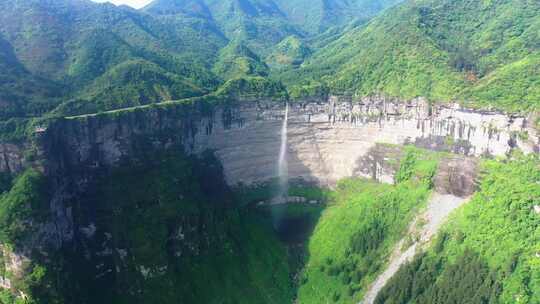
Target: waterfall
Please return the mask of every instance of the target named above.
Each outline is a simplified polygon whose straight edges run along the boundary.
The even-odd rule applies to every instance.
[[[287,137],[288,120],[288,116],[289,106],[286,102],[285,113],[281,130],[281,141],[279,157],[278,166],[279,188],[279,192],[278,199],[285,200],[288,194],[288,174],[287,151],[287,143],[288,135]]]

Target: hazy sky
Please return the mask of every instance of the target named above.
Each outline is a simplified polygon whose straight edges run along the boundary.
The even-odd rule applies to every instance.
[[[120,5],[123,4],[131,6],[135,8],[140,8],[146,5],[151,2],[153,1],[151,0],[94,0],[92,1],[99,2],[110,2],[116,5]]]

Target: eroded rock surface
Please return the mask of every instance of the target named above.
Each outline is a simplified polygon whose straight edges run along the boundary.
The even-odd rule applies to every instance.
[[[366,163],[366,158],[377,143],[402,144],[407,143],[434,150],[444,150],[470,156],[489,155],[501,156],[516,147],[528,153],[538,151],[538,135],[525,117],[515,117],[493,112],[476,112],[460,108],[456,105],[442,106],[431,106],[421,99],[404,102],[376,97],[353,101],[343,98],[331,97],[328,101],[296,103],[290,105],[287,151],[290,178],[300,178],[328,186],[347,176],[360,176],[373,177],[373,169],[362,166],[373,166],[373,161]],[[117,112],[113,115],[91,116],[74,119],[66,119],[52,125],[42,137],[45,143],[46,156],[61,169],[86,170],[114,165],[123,158],[144,158],[149,151],[166,149],[175,146],[181,146],[188,153],[201,153],[207,150],[213,150],[221,161],[228,184],[249,183],[267,180],[277,176],[277,159],[279,155],[281,123],[284,116],[284,104],[271,101],[257,101],[208,106],[194,105],[181,105],[164,108],[157,107],[138,111]],[[382,171],[379,178],[388,179],[384,168],[374,168]],[[371,154],[377,164],[377,155]]]
[[[476,185],[477,159],[453,156],[444,159],[440,161],[437,173],[435,177],[435,190],[441,194],[448,194],[460,197],[466,197],[472,195],[476,189]]]

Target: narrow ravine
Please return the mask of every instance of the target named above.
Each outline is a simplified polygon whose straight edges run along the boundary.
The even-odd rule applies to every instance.
[[[408,236],[398,242],[391,256],[387,269],[382,273],[378,277],[370,287],[363,300],[360,304],[373,304],[377,295],[391,277],[399,270],[400,266],[411,260],[419,250],[423,250],[425,246],[437,233],[439,229],[448,217],[453,211],[467,202],[469,198],[464,198],[448,194],[445,195],[434,192],[428,203],[427,209],[412,222],[409,228]],[[412,238],[413,244],[409,244]]]

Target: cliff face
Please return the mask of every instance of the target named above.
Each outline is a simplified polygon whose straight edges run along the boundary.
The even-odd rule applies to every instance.
[[[365,176],[378,178],[376,172],[383,169],[382,161],[369,153],[376,143],[402,144],[407,143],[434,150],[446,150],[469,156],[491,155],[502,156],[512,148],[518,148],[528,153],[539,151],[539,136],[525,117],[515,117],[493,112],[477,112],[460,108],[456,105],[440,106],[431,106],[422,99],[403,102],[381,98],[368,98],[358,101],[351,101],[344,98],[331,97],[328,101],[295,103],[290,105],[287,151],[290,178],[301,178],[328,186],[346,176]],[[259,101],[212,106],[203,104],[193,105],[173,105],[166,107],[157,107],[61,120],[51,125],[40,137],[49,172],[74,172],[82,175],[98,168],[110,167],[124,159],[144,159],[150,152],[180,146],[189,154],[198,154],[211,149],[222,162],[227,182],[231,185],[263,181],[277,176],[277,159],[279,155],[281,126],[284,115],[284,104],[268,101]],[[379,179],[389,180],[383,173]]]
[[[73,220],[72,202],[88,190],[96,175],[115,167],[125,161],[147,163],[164,151],[176,149],[188,155],[199,155],[210,149],[222,164],[226,181],[230,186],[262,182],[277,177],[282,122],[284,117],[284,103],[262,100],[216,104],[201,102],[153,106],[86,116],[60,119],[37,131],[34,143],[22,145],[2,144],[0,151],[0,170],[16,172],[31,164],[40,164],[50,181],[51,197],[50,204],[54,225],[45,225],[39,235],[55,235],[43,239],[55,248],[73,239],[77,224]],[[476,112],[452,106],[431,106],[421,99],[405,102],[380,98],[368,98],[358,101],[352,101],[345,98],[332,97],[327,100],[292,103],[289,111],[287,153],[289,177],[331,186],[343,177],[364,176],[391,184],[396,167],[387,159],[395,159],[396,151],[383,144],[412,144],[429,149],[450,151],[468,156],[490,155],[501,156],[515,147],[527,152],[539,152],[539,136],[525,117],[512,117],[500,113]],[[34,151],[32,162],[24,157],[23,146],[32,146]]]
[[[24,156],[24,145],[20,145],[9,143],[0,143],[0,172],[4,172],[11,173],[19,172],[23,169],[25,165]]]

